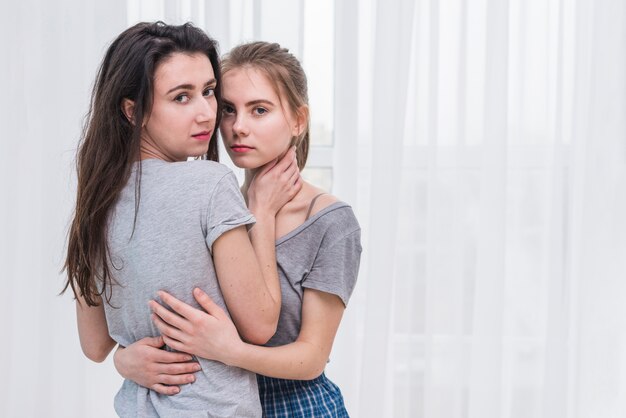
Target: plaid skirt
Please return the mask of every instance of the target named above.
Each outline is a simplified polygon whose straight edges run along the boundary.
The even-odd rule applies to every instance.
[[[342,395],[338,387],[323,374],[312,380],[292,380],[280,379],[257,375],[261,403],[263,411],[263,418],[307,418],[311,417],[318,418],[350,418],[345,408]]]

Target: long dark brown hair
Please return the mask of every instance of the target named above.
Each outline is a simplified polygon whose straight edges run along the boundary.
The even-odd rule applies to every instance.
[[[91,102],[77,153],[77,195],[75,211],[69,232],[67,256],[64,267],[68,275],[62,293],[71,287],[76,298],[81,295],[89,306],[97,306],[101,295],[109,302],[112,280],[107,234],[108,216],[122,189],[129,180],[133,163],[139,159],[142,120],[150,114],[153,98],[153,78],[158,65],[174,53],[203,53],[209,58],[217,81],[215,92],[218,105],[215,127],[219,126],[221,114],[221,82],[219,56],[216,43],[201,30],[188,23],[178,26],[168,25],[162,22],[149,23],[139,23],[127,29],[116,38],[108,49],[99,69],[91,96]],[[217,133],[215,128],[204,159],[218,160]],[[122,109],[124,98],[134,101],[133,121],[128,120]],[[140,171],[135,186],[136,214],[140,195]]]
[[[308,98],[307,77],[298,59],[287,49],[282,47],[279,44],[259,41],[237,45],[222,58],[222,75],[236,68],[252,68],[257,69],[264,73],[269,81],[273,86],[279,98],[285,96],[287,105],[293,114],[299,115],[303,106],[308,106]],[[310,137],[310,115],[307,110],[306,117],[306,126],[298,137],[292,138],[292,145],[296,145],[296,152],[299,169],[303,170],[308,157]]]

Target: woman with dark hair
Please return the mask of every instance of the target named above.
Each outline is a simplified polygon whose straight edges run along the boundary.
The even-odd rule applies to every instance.
[[[276,214],[276,254],[281,282],[282,306],[277,331],[265,347],[242,342],[234,324],[210,296],[198,289],[194,289],[194,296],[204,310],[186,304],[173,295],[163,293],[162,298],[174,311],[168,310],[154,301],[150,302],[154,320],[168,345],[178,350],[257,372],[264,417],[348,417],[342,395],[338,387],[325,376],[324,372],[341,319],[357,279],[361,250],[359,225],[350,206],[307,182],[303,182],[303,188]],[[242,190],[249,199],[264,193],[255,182],[256,177],[266,164],[295,146],[300,170],[305,166],[309,147],[309,113],[306,75],[297,59],[278,44],[256,42],[237,46],[222,59],[224,109],[220,128],[225,146],[235,165],[245,169],[246,179]],[[151,361],[138,355],[136,347],[117,350],[115,357],[116,368],[124,377],[137,380],[144,377],[153,366]]]
[[[257,222],[248,235],[247,228],[256,221],[246,207],[233,173],[217,162],[216,126],[221,117],[221,78],[216,43],[192,25],[172,26],[159,22],[138,24],[121,33],[106,51],[92,94],[91,106],[77,155],[78,180],[76,206],[70,231],[65,267],[68,277],[64,290],[71,286],[76,298],[78,326],[82,350],[91,360],[102,361],[116,344],[126,346],[141,341],[160,347],[159,331],[150,318],[149,301],[167,293],[194,307],[199,307],[191,295],[193,289],[200,288],[229,313],[244,340],[258,344],[266,343],[275,332],[281,301],[274,248],[275,213],[302,188],[293,149],[280,162],[270,161],[252,182],[264,192],[249,199],[248,204]],[[174,388],[175,396],[163,396],[156,386],[151,391],[127,379],[115,398],[115,410],[120,416],[257,417],[261,415],[257,385],[254,373],[199,357],[196,364],[188,354],[158,350],[166,372],[171,375],[192,370],[198,371],[182,385]],[[205,160],[186,161],[190,157],[201,157]],[[183,383],[166,379],[163,383]]]

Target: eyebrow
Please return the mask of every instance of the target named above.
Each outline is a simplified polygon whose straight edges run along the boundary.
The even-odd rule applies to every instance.
[[[177,86],[176,86],[169,90],[166,94],[169,94],[174,91],[179,90],[190,90],[194,89],[195,86],[192,84],[182,84]],[[204,87],[206,87],[216,83],[216,81],[214,78],[207,81],[204,85]]]
[[[274,106],[276,105],[271,101],[263,99],[256,99],[258,100],[253,100],[246,103],[245,104],[246,107],[248,107],[260,104],[268,104]],[[222,99],[225,104],[232,105],[233,103],[226,99]]]

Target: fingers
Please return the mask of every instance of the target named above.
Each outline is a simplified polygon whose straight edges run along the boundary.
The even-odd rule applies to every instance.
[[[174,395],[179,393],[180,392],[180,388],[176,386],[166,386],[162,384],[155,384],[151,386],[150,385],[150,389],[161,394],[166,395]]]
[[[292,147],[276,166],[276,172],[280,177],[281,181],[284,181],[284,184],[291,186],[296,184],[298,175],[300,177],[300,172],[299,168],[297,164],[297,160],[294,147]]]
[[[157,302],[153,300],[149,301],[149,305],[153,313],[157,314],[161,319],[169,325],[179,329],[183,330],[187,328],[187,320],[179,315],[169,310]]]
[[[152,360],[157,362],[166,364],[173,363],[177,366],[181,363],[183,365],[191,364],[192,365],[198,363],[187,363],[193,360],[192,356],[188,354],[168,351],[164,350],[160,350],[152,356]],[[187,366],[187,367],[177,373],[187,373],[193,371],[198,371],[191,368],[191,366]],[[169,371],[163,371],[163,373],[169,373]]]
[[[275,159],[271,161],[265,164],[265,165],[261,171],[254,177],[258,176],[260,177],[266,174],[270,171],[277,165],[279,161],[278,159]]]
[[[291,171],[284,173],[289,176],[289,177],[286,183],[288,187],[287,194],[292,198],[301,190],[303,183],[302,177],[297,165],[294,165],[295,169]]]
[[[292,192],[294,197],[302,188],[303,186],[303,180],[301,176],[299,174],[294,181]]]
[[[196,300],[208,314],[217,318],[222,318],[226,316],[225,312],[208,296],[209,295],[199,288],[194,288],[193,295]]]
[[[186,348],[186,346],[178,340],[169,337],[164,335],[163,338],[165,343],[171,348],[180,351],[184,351]]]
[[[158,294],[162,301],[172,308],[176,313],[185,318],[190,319],[197,313],[197,309],[194,308],[176,298],[168,293],[164,291],[159,291]],[[176,325],[175,323],[171,325]]]
[[[299,174],[300,172],[298,165],[297,160],[295,153],[294,152],[293,157],[293,158],[288,165],[286,165],[283,171],[283,174],[288,176],[290,177],[294,175],[295,174]]]
[[[295,150],[295,147],[291,147],[287,152],[280,160],[281,161],[274,160],[266,164],[260,172],[255,175],[255,179],[260,179],[268,175],[275,179],[285,176],[288,178],[295,172],[299,172]]]
[[[290,176],[288,184],[291,184],[295,186],[300,182],[301,176],[301,174],[299,170],[297,169],[290,173]]]
[[[297,166],[295,148],[296,147],[292,146],[287,151],[283,157],[280,160],[276,159],[270,162],[265,165],[263,170],[257,175],[260,177],[267,174],[270,171],[275,170],[279,173],[282,173],[286,171],[296,162]]]
[[[291,168],[295,165],[297,167],[296,150],[295,146],[292,146],[277,164],[277,168],[284,172]]]
[[[201,367],[199,363],[193,362],[189,362],[185,363],[179,363],[165,364],[159,365],[158,372],[163,375],[186,375],[194,373],[200,371]]]
[[[158,336],[154,337],[146,337],[142,339],[137,341],[137,343],[143,344],[152,347],[159,348],[163,346],[164,344],[163,340],[161,336]],[[161,351],[163,350],[158,350]]]
[[[179,385],[192,383],[195,381],[195,377],[191,374],[173,375],[168,375],[164,374],[158,376],[160,383],[167,385]]]
[[[166,344],[172,348],[178,349],[173,347],[167,342],[167,338],[174,339],[179,341],[183,339],[184,335],[180,330],[176,328],[171,326],[162,320],[162,318],[158,314],[154,313],[151,316],[154,323],[161,333],[163,339]],[[178,351],[184,351],[183,349]]]

